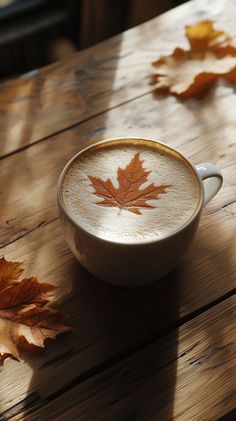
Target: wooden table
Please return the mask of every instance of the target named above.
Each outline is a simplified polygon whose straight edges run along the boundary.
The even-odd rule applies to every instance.
[[[27,273],[57,285],[56,297],[74,330],[49,343],[46,349],[25,354],[22,363],[7,359],[0,372],[0,420],[103,420],[107,421],[168,420],[215,420],[225,416],[232,417],[236,398],[235,345],[235,299],[234,292],[236,273],[236,95],[233,87],[221,82],[203,98],[181,102],[171,96],[156,98],[149,83],[150,63],[163,53],[169,53],[176,45],[186,47],[183,26],[201,19],[214,19],[218,27],[223,28],[236,37],[236,0],[215,0],[213,4],[204,0],[196,0],[187,3],[157,18],[94,47],[74,55],[70,61],[53,65],[1,84],[0,111],[1,156],[0,189],[1,206],[0,215],[0,237],[1,253],[8,259],[26,261]],[[153,137],[161,140],[183,152],[194,164],[204,161],[213,161],[221,170],[224,177],[224,187],[204,211],[194,245],[182,265],[172,274],[155,284],[141,289],[120,289],[101,283],[84,271],[74,259],[65,241],[58,218],[55,195],[57,179],[65,163],[84,146],[106,138],[127,135]]]

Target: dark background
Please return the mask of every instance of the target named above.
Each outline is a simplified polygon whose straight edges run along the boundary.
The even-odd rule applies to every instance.
[[[66,58],[75,51],[85,48],[154,17],[184,2],[180,0],[0,0],[0,78],[4,78],[22,73],[58,60]]]

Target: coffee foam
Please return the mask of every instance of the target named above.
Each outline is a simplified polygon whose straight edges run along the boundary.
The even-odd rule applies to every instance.
[[[147,147],[140,142],[136,144],[121,144],[113,146],[94,147],[78,156],[66,172],[63,182],[62,190],[65,207],[78,224],[91,233],[107,240],[129,243],[147,240],[159,239],[171,234],[187,223],[198,206],[200,193],[198,181],[193,171],[186,161],[178,158],[170,153],[156,147]],[[148,181],[141,186],[142,189],[153,182],[155,185],[168,184],[172,185],[166,189],[166,193],[160,195],[158,199],[148,201],[147,203],[155,207],[152,209],[146,209],[140,208],[142,215],[137,215],[125,210],[120,210],[115,207],[106,207],[96,205],[103,199],[93,194],[94,190],[88,176],[98,177],[105,181],[110,178],[114,186],[118,188],[117,173],[118,166],[124,169],[136,153],[140,153],[140,159],[144,161],[143,166],[146,170],[151,172],[148,176]]]

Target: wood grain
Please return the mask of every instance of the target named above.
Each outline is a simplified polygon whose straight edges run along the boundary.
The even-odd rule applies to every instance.
[[[69,419],[90,420],[154,420],[165,420],[196,421],[201,419],[216,420],[228,413],[234,408],[236,395],[232,387],[236,380],[235,356],[236,346],[236,326],[235,319],[236,301],[235,297],[231,297],[183,326],[149,346],[90,379],[75,386],[61,396],[53,398],[49,403],[45,400],[38,401],[38,410],[24,414],[24,420],[42,420],[50,414],[51,418],[59,420]],[[15,421],[22,419],[22,415],[11,418]]]
[[[25,260],[28,275],[35,275],[58,286],[56,299],[62,306],[75,330],[54,342],[50,342],[45,350],[24,354],[24,362],[6,361],[0,372],[0,420],[25,419],[24,414],[28,413],[28,419],[46,419],[49,413],[54,419],[95,419],[111,420],[155,419],[177,419],[181,420],[204,419],[209,409],[210,419],[216,419],[233,409],[233,367],[232,363],[233,319],[232,315],[236,270],[236,228],[235,224],[236,202],[236,129],[235,120],[236,98],[234,88],[221,82],[203,98],[182,103],[171,97],[157,97],[152,93],[146,79],[147,66],[157,53],[167,52],[183,40],[182,25],[207,17],[212,17],[223,27],[235,32],[236,1],[216,1],[213,6],[201,0],[196,0],[144,25],[77,55],[70,61],[49,67],[33,75],[2,84],[2,117],[0,121],[0,132],[2,136],[1,155],[12,154],[1,159],[0,184],[0,249],[7,259]],[[201,223],[193,246],[180,268],[160,282],[149,287],[135,290],[119,289],[96,281],[75,262],[67,245],[59,223],[56,202],[56,186],[59,175],[66,162],[83,147],[103,139],[117,136],[132,136],[156,138],[178,149],[195,164],[204,161],[212,161],[221,169],[224,177],[223,188],[203,212]],[[76,126],[59,133],[54,133],[78,123]],[[77,69],[80,80],[77,90]]]
[[[188,46],[184,34],[184,25],[193,23],[200,19],[213,19],[219,27],[223,28],[236,37],[235,19],[236,15],[236,0],[231,0],[228,8],[225,1],[218,0],[214,2],[214,8],[203,0],[194,0],[166,13],[159,17],[96,46],[75,54],[72,59],[34,71],[19,78],[5,82],[0,85],[0,111],[1,115],[0,128],[1,141],[0,146],[0,156],[4,156],[37,141],[67,128],[93,116],[154,90],[150,83],[151,62],[159,56],[171,52],[177,45]]]
[[[3,246],[35,229],[41,224],[52,220],[58,216],[56,205],[56,185],[60,172],[67,161],[71,157],[83,147],[94,142],[105,138],[119,136],[143,136],[157,138],[178,149],[196,164],[202,161],[211,161],[216,164],[222,169],[225,179],[222,191],[208,208],[209,210],[224,206],[236,200],[235,174],[236,150],[236,130],[234,112],[236,105],[236,98],[231,87],[220,86],[203,101],[192,101],[184,105],[180,103],[174,98],[168,97],[159,102],[150,94],[109,112],[104,116],[100,116],[62,134],[49,139],[2,161],[0,177],[0,199],[2,204],[0,212],[0,245]],[[134,115],[134,106],[137,111]]]
[[[233,88],[222,85],[215,89],[208,97],[201,101],[192,100],[188,103],[182,104],[172,97],[163,98],[159,101],[151,94],[133,101],[108,112],[104,116],[100,116],[82,124],[80,126],[53,137],[44,142],[36,144],[29,148],[1,161],[0,186],[0,198],[1,202],[0,217],[0,246],[7,244],[35,229],[41,224],[49,221],[58,216],[56,205],[56,186],[59,175],[63,167],[69,159],[84,146],[109,137],[122,136],[140,136],[156,138],[178,149],[184,154],[195,164],[208,160],[218,165],[222,171],[225,179],[222,191],[208,208],[209,210],[224,206],[236,200],[235,170],[236,156],[236,145],[235,141],[236,133],[234,110],[236,106],[236,97],[233,92]],[[232,215],[232,230],[234,225]]]
[[[36,392],[45,399],[69,385],[82,376],[87,376],[90,371],[95,371],[109,360],[118,359],[124,354],[130,353],[181,323],[187,318],[232,292],[235,285],[236,266],[235,247],[235,235],[232,230],[231,217],[222,210],[204,217],[193,247],[182,266],[175,272],[158,283],[146,288],[134,290],[120,289],[106,285],[94,279],[75,262],[65,241],[59,221],[40,227],[28,235],[6,247],[2,251],[8,259],[25,261],[28,275],[37,274],[41,280],[53,283],[58,286],[56,298],[58,302],[65,301],[63,308],[76,332],[60,338],[46,349],[26,356],[26,361],[20,364],[13,361],[7,361],[1,372],[0,403],[6,410]],[[18,381],[13,375],[18,372]],[[207,241],[207,236],[212,239]]]
[[[103,365],[111,358],[120,358],[123,353],[132,353],[135,348],[149,341],[176,325],[182,319],[228,295],[235,286],[236,257],[235,252],[235,225],[236,197],[235,174],[236,170],[234,110],[235,106],[235,96],[231,87],[220,85],[201,101],[192,100],[184,104],[171,97],[158,100],[150,94],[110,111],[104,116],[99,116],[72,129],[2,160],[0,179],[1,217],[1,245],[13,242],[1,250],[7,258],[26,260],[29,274],[37,274],[42,279],[59,285],[58,298],[62,297],[66,299],[65,310],[70,315],[72,325],[78,328],[78,333],[65,336],[46,350],[32,355],[22,364],[8,361],[1,373],[1,407],[7,410],[25,399],[27,395],[34,397],[36,392],[46,398],[73,383],[79,377],[87,376],[90,371],[102,370]],[[131,135],[156,137],[177,148],[195,163],[210,160],[220,167],[224,176],[224,184],[222,190],[204,211],[200,229],[191,253],[180,272],[159,285],[154,286],[142,293],[121,292],[96,282],[79,269],[69,251],[57,220],[51,223],[57,216],[55,192],[57,179],[62,168],[68,159],[82,147],[104,138],[117,135]],[[15,378],[14,372],[18,373],[19,383]],[[72,293],[73,298],[65,298]],[[166,306],[167,296],[170,301]]]

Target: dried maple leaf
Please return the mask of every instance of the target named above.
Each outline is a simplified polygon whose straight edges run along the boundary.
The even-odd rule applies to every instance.
[[[93,194],[104,199],[102,202],[96,202],[96,205],[108,207],[116,207],[121,210],[125,210],[140,215],[142,214],[139,208],[155,208],[145,202],[149,200],[157,199],[160,194],[166,193],[165,189],[171,185],[162,185],[156,186],[152,183],[144,188],[140,189],[141,185],[146,182],[150,171],[145,170],[142,165],[143,161],[140,160],[138,152],[126,167],[125,169],[118,167],[117,176],[119,187],[115,188],[110,178],[105,181],[96,177],[88,176],[92,186],[95,191]]]
[[[192,51],[192,55],[198,52],[202,54],[208,50],[212,50],[214,51],[221,47],[227,43],[228,45],[231,41],[231,38],[225,32],[221,30],[215,30],[214,27],[213,22],[209,21],[202,21],[194,25],[185,27],[186,35]]]
[[[48,338],[54,338],[59,334],[70,329],[59,321],[61,317],[59,311],[50,307],[45,305],[53,299],[52,293],[54,286],[50,284],[38,282],[37,278],[33,277],[26,279],[18,280],[24,269],[21,263],[17,262],[7,262],[3,256],[0,260],[0,365],[8,356],[19,360],[19,349],[24,342],[39,347],[44,347],[44,341]]]
[[[180,48],[176,48],[170,56],[163,56],[152,64],[157,70],[152,76],[153,83],[155,84],[157,93],[170,93],[184,99],[201,93],[210,87],[220,77],[232,82],[236,81],[236,48],[232,43],[231,37],[222,31],[215,30],[212,21],[202,21],[195,25],[186,27],[186,36],[190,45],[190,50],[184,50]]]

